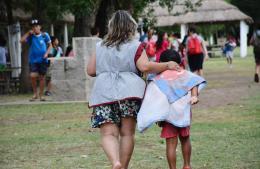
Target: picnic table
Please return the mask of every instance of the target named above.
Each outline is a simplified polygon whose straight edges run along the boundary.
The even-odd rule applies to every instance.
[[[15,70],[20,69],[20,67],[7,67],[0,70],[0,94],[4,94],[15,93],[19,92],[19,88],[20,80],[18,76],[18,78],[16,77],[12,77],[12,73],[14,69]]]
[[[208,54],[210,58],[217,57],[221,57],[222,55],[222,46],[220,45],[209,45],[211,46],[207,46],[207,48]]]

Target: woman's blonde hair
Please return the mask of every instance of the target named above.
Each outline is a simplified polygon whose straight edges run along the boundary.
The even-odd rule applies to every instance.
[[[109,22],[108,27],[108,32],[106,36],[103,41],[103,45],[110,47],[116,46],[119,51],[119,46],[123,43],[125,43],[133,39],[135,35],[137,28],[137,24],[135,20],[133,18],[127,11],[123,10],[119,10],[113,14]]]

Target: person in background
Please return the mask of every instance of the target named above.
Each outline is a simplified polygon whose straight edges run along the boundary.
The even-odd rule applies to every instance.
[[[234,37],[230,34],[229,34],[227,38],[227,40],[223,48],[223,52],[226,57],[228,65],[231,67],[229,68],[232,68],[232,64],[234,52],[233,52],[236,46],[236,41]]]
[[[186,49],[190,71],[195,73],[201,76],[203,76],[203,65],[204,59],[208,59],[208,54],[205,43],[202,37],[198,35],[195,27],[190,27],[188,31],[188,35],[186,42]]]
[[[6,41],[3,35],[1,33],[0,35],[0,71],[5,69],[6,67],[6,60],[7,52],[6,45]]]
[[[161,53],[167,49],[168,49],[169,45],[168,38],[168,36],[166,32],[159,32],[158,34],[158,38],[156,42],[156,62],[159,62],[160,57]]]
[[[51,57],[58,58],[63,56],[63,51],[61,47],[59,45],[59,41],[57,37],[53,36],[51,36],[52,50],[51,48],[50,55],[47,57]]]
[[[21,43],[26,42],[27,42],[30,47],[29,52],[29,53],[30,75],[32,83],[33,92],[33,96],[30,100],[30,101],[34,101],[39,98],[37,97],[39,96],[40,101],[45,101],[45,97],[44,99],[43,94],[45,83],[45,75],[47,71],[47,66],[48,62],[47,58],[50,51],[52,47],[51,40],[49,34],[46,32],[42,32],[41,29],[41,25],[38,19],[32,19],[30,23],[31,25],[31,30],[30,30],[22,36],[20,41]],[[40,90],[38,96],[37,89],[37,80],[39,77]]]
[[[143,33],[140,37],[139,41],[142,42],[144,42],[147,38],[148,36],[147,31],[148,33],[148,28],[147,27],[143,27]]]
[[[178,39],[178,38],[175,33],[172,33],[169,38],[169,41],[170,45],[169,45],[171,49],[175,50],[175,51],[179,52],[180,43]]]
[[[99,28],[97,27],[92,27],[91,29],[91,33],[92,37],[99,37],[100,33]]]
[[[48,56],[49,60],[48,58],[48,69],[46,73],[46,79],[47,89],[44,93],[45,96],[50,96],[52,95],[51,90],[52,86],[51,81],[51,71],[53,67],[53,60],[50,58],[59,58],[63,56],[63,52],[61,47],[59,45],[59,41],[57,37],[53,36],[51,36],[52,49],[51,50],[49,55]]]
[[[260,26],[258,26],[258,27],[254,32],[252,37],[251,38],[250,42],[253,46],[254,48],[255,64],[255,70],[254,81],[257,83],[259,83],[259,79],[260,67]]]

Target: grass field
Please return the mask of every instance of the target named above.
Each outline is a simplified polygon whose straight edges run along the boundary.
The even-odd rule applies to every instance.
[[[191,132],[192,148],[192,165],[194,169],[260,169],[260,84],[255,84],[252,82],[254,65],[252,56],[244,59],[239,58],[235,58],[234,67],[231,71],[227,66],[223,58],[212,59],[205,63],[205,76],[208,81],[208,87],[201,94],[201,103],[194,108]],[[0,169],[79,169],[83,168],[88,169],[108,169],[110,166],[99,144],[99,132],[90,128],[90,118],[91,112],[84,103],[73,104],[59,104],[29,105],[12,105],[0,106]],[[136,133],[136,145],[130,166],[131,169],[167,169],[167,164],[165,154],[165,141],[159,138],[160,130],[157,126],[154,126],[144,134]],[[215,102],[209,102],[208,98],[213,100],[215,95],[212,91],[225,89],[222,93],[227,100],[220,99]],[[181,168],[182,161],[180,147],[179,145],[177,152],[178,160],[178,168]],[[229,96],[233,91],[238,93],[233,100],[229,100]],[[248,92],[243,92],[245,85]]]

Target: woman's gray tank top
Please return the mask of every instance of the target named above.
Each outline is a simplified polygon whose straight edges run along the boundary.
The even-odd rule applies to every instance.
[[[130,41],[130,42],[120,45],[120,51],[115,47],[107,47],[101,44],[103,42],[98,42],[96,46],[96,77],[91,94],[89,102],[89,106],[95,106],[104,104],[111,103],[122,100],[132,98],[138,98],[142,99],[143,97],[146,85],[143,79],[138,76],[138,71],[136,67],[134,59],[137,50],[141,42],[134,40]]]

